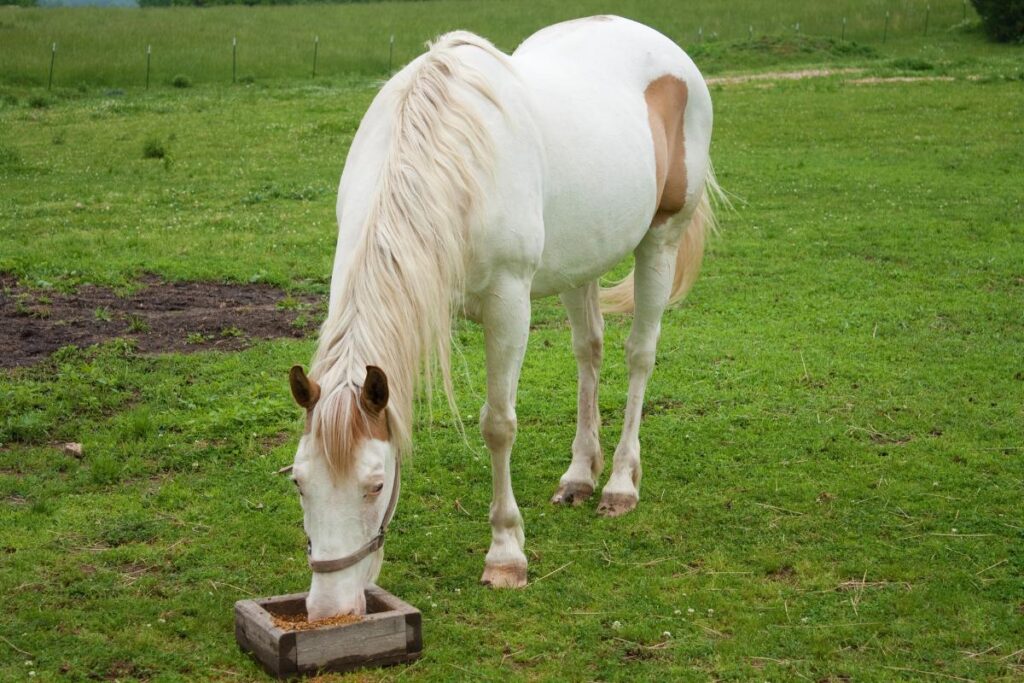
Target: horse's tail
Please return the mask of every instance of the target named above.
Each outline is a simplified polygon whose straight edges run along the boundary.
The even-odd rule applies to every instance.
[[[701,199],[680,241],[677,253],[672,287],[670,291],[669,305],[682,300],[690,290],[698,277],[702,262],[707,234],[717,232],[717,225],[714,204],[727,204],[727,200],[716,179],[713,167],[709,166]],[[634,274],[632,270],[624,279],[600,291],[600,303],[602,311],[606,313],[631,313],[634,309]]]

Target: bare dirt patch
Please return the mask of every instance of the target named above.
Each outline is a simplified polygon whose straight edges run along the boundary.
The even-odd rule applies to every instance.
[[[144,278],[140,290],[122,297],[110,288],[86,285],[71,293],[21,287],[13,276],[0,274],[0,367],[15,367],[39,362],[61,347],[69,345],[83,347],[120,338],[133,339],[139,352],[150,353],[173,351],[234,350],[246,347],[255,339],[306,337],[316,328],[324,309],[324,300],[315,296],[291,296],[272,286],[260,284],[247,285],[203,282],[166,282],[154,277]]]

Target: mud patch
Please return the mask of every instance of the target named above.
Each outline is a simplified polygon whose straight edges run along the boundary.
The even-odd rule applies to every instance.
[[[202,282],[165,282],[155,277],[144,278],[140,290],[122,297],[110,288],[85,285],[72,294],[20,287],[13,276],[0,273],[0,367],[16,367],[39,362],[61,347],[69,345],[83,347],[120,338],[133,339],[138,351],[146,353],[242,349],[256,339],[306,337],[315,330],[325,311],[325,299],[314,296],[291,296],[269,285],[246,285]]]

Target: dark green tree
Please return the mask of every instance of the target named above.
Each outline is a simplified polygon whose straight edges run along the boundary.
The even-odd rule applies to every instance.
[[[981,18],[984,30],[992,39],[1001,42],[1024,42],[1024,0],[971,0]]]

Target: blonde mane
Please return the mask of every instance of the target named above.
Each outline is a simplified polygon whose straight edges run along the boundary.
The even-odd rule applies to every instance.
[[[477,106],[469,101],[470,92],[501,108],[481,73],[460,60],[455,48],[468,45],[481,49],[505,63],[506,57],[486,40],[467,32],[453,32],[438,38],[397,93],[391,138],[377,188],[341,291],[341,303],[322,325],[310,376],[320,384],[322,393],[312,419],[311,434],[322,441],[331,471],[339,476],[350,469],[359,426],[352,421],[367,417],[351,406],[369,364],[381,367],[389,383],[388,424],[392,440],[401,455],[410,452],[414,393],[420,378],[429,393],[434,382],[434,366],[439,367],[446,397],[456,414],[450,367],[450,348],[453,299],[461,295],[467,249],[468,227],[479,208],[475,199],[481,195],[477,174],[492,169],[493,148]]]

